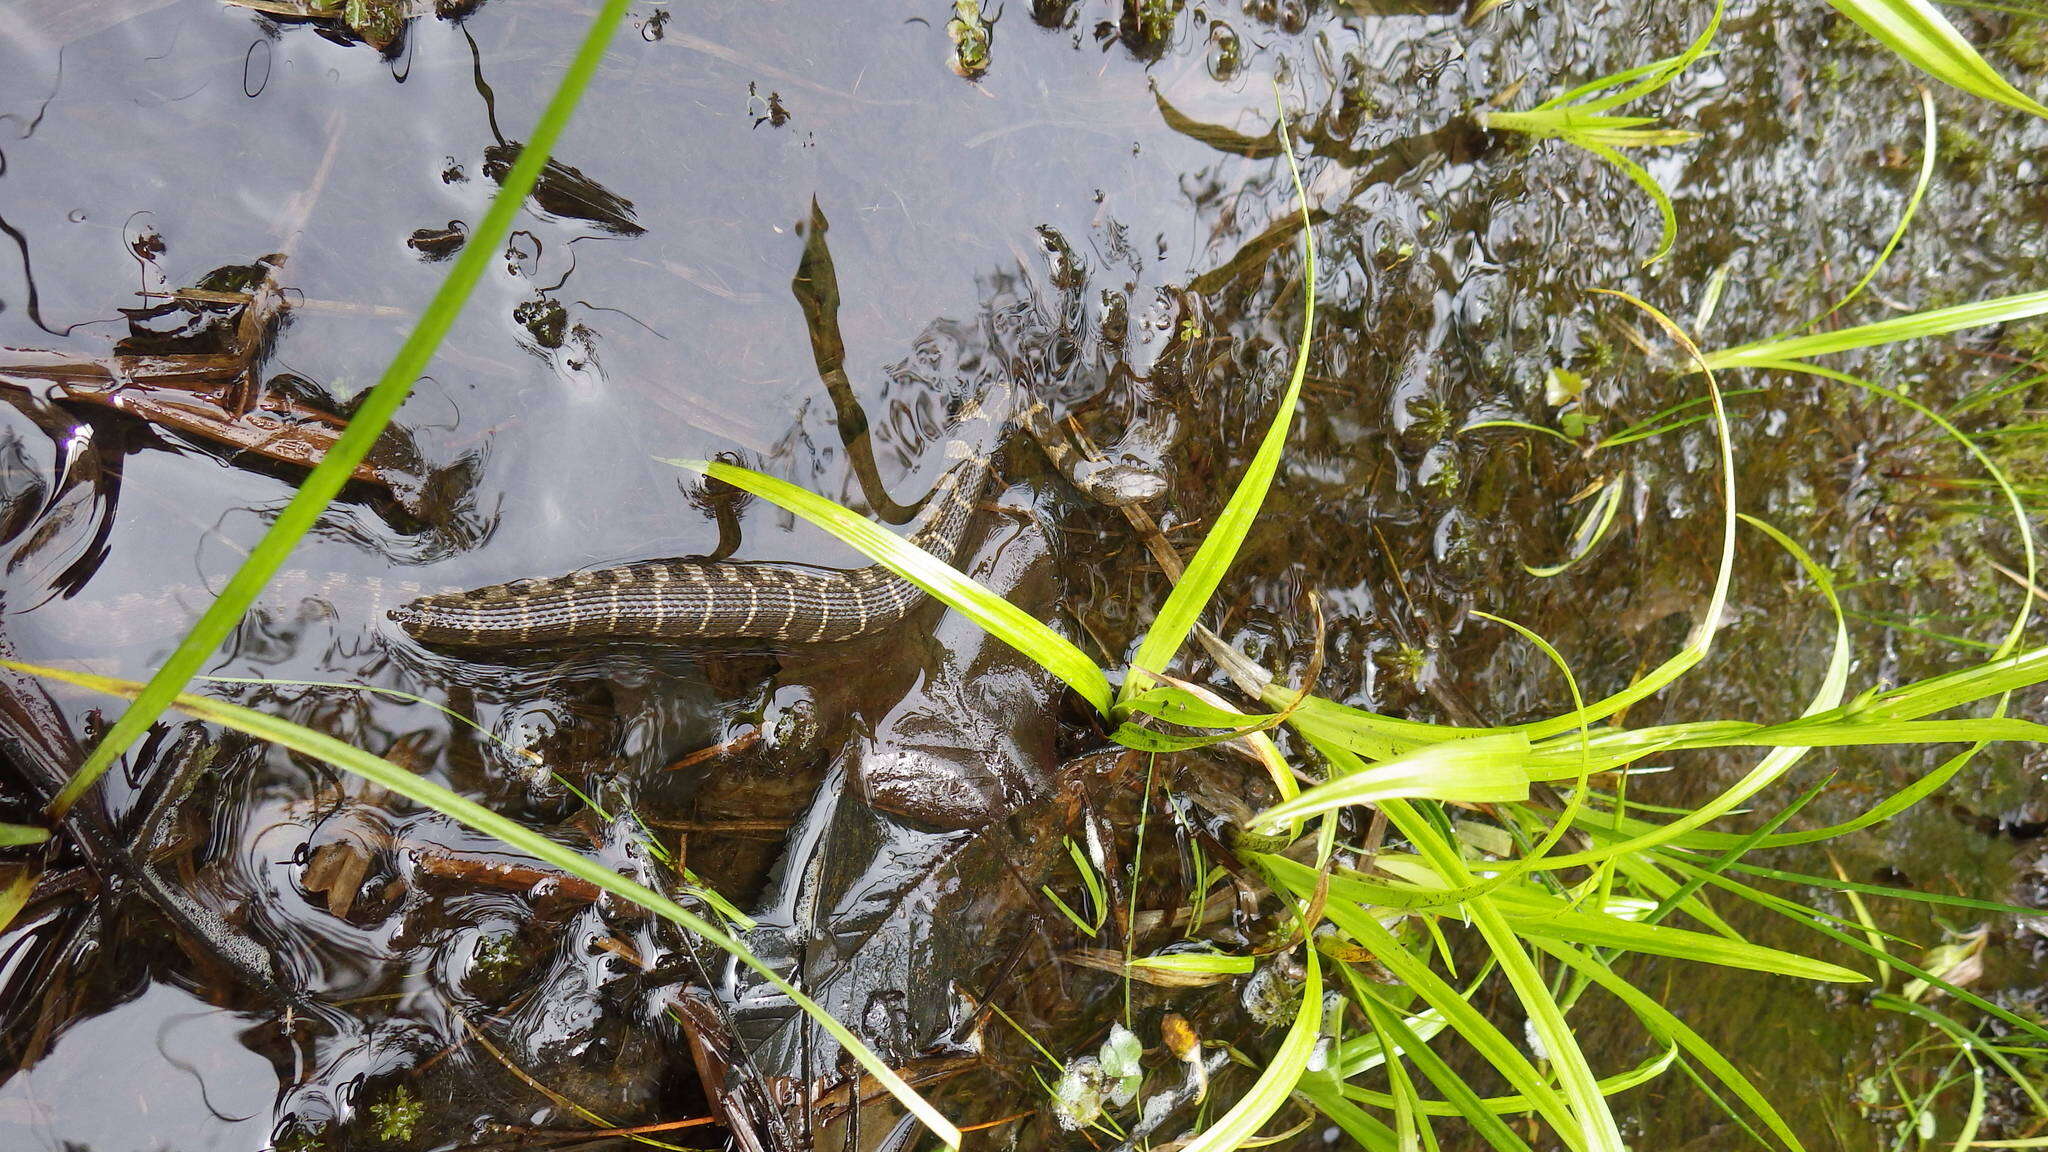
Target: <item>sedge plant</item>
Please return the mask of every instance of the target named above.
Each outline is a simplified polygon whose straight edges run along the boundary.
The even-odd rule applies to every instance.
[[[1301,1010],[1250,1091],[1193,1142],[1204,1150],[1237,1146],[1297,1095],[1367,1147],[1410,1147],[1433,1115],[1457,1115],[1496,1148],[1526,1146],[1499,1116],[1534,1114],[1575,1150],[1623,1147],[1607,1098],[1677,1068],[1724,1091],[1780,1147],[1802,1148],[1797,1135],[1732,1060],[1615,970],[1618,956],[1656,955],[1819,981],[1864,981],[1865,972],[1746,941],[1713,906],[1723,893],[1796,919],[1824,938],[1873,950],[1811,910],[1724,875],[1750,849],[1808,840],[1810,833],[1731,834],[1707,827],[1750,804],[1818,748],[1963,744],[1942,770],[1824,835],[1842,835],[1886,818],[1940,784],[1989,741],[2042,741],[2048,727],[2002,715],[1952,718],[1944,714],[2048,679],[2048,649],[2019,650],[2024,608],[1991,660],[1957,673],[1850,697],[1848,628],[1829,574],[1779,529],[1736,513],[1733,460],[1715,371],[1754,366],[1829,374],[1813,357],[2037,313],[2048,299],[2025,296],[1858,328],[1704,354],[1667,318],[1635,300],[1681,343],[1709,383],[1704,405],[1719,440],[1725,517],[1719,573],[1699,628],[1685,648],[1625,689],[1547,720],[1489,729],[1433,725],[1373,714],[1285,686],[1196,626],[1274,474],[1304,367],[1301,357],[1272,424],[1232,498],[1121,674],[1098,666],[1063,636],[851,511],[776,479],[722,464],[682,462],[797,513],[901,573],[1038,661],[1109,719],[1121,741],[1157,752],[1283,724],[1327,763],[1328,777],[1260,814],[1252,832],[1287,837],[1315,827],[1306,862],[1296,852],[1248,853],[1286,909],[1318,908],[1326,929],[1309,952]],[[1738,524],[1746,523],[1805,567],[1835,621],[1830,667],[1801,716],[1785,721],[1700,721],[1629,730],[1607,724],[1628,706],[1668,687],[1707,657],[1731,582]],[[1734,784],[1672,821],[1649,822],[1587,782],[1690,750],[1758,748],[1758,764]],[[1412,917],[1437,941],[1444,925],[1469,924],[1525,1012],[1547,1067],[1472,1006],[1472,998],[1384,921]],[[1566,1012],[1589,989],[1619,1001],[1660,1045],[1658,1056],[1632,1069],[1599,1075],[1578,1046]],[[1385,1091],[1354,1084],[1343,1060],[1309,1071],[1301,1037],[1326,1025],[1320,990],[1335,973],[1344,1021],[1363,1020],[1371,1030],[1344,1043],[1409,1060]],[[1371,875],[1337,864],[1334,816],[1364,805],[1386,816],[1407,851],[1379,854]],[[1199,635],[1220,667],[1263,709],[1241,710],[1193,693],[1164,674],[1189,635]],[[1413,1032],[1426,1019],[1470,1045],[1515,1091],[1506,1097],[1475,1094]],[[1475,832],[1450,816],[1446,803],[1493,803],[1512,815],[1525,855],[1474,863]],[[1395,978],[1398,1004],[1357,983],[1351,957],[1361,949]],[[1574,796],[1564,814],[1528,804],[1533,783],[1568,785]],[[1313,236],[1305,231],[1306,320],[1313,321]],[[1559,852],[1562,832],[1575,821],[1592,846]],[[1561,998],[1545,965],[1578,990]],[[2014,501],[2030,564],[2033,550],[2022,508]],[[1532,631],[1501,621],[1559,660]],[[1987,458],[1980,460],[2003,489],[2005,478]],[[1699,928],[1661,923],[1678,914]]]

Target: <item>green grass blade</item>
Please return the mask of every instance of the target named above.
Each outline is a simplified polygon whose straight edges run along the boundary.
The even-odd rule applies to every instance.
[[[1345,807],[1402,797],[1478,802],[1526,800],[1530,781],[1521,764],[1529,749],[1527,739],[1514,732],[1430,745],[1399,757],[1368,766],[1337,745],[1325,745],[1308,733],[1310,740],[1347,773],[1305,790],[1299,796],[1264,811],[1255,822],[1256,829],[1276,832],[1306,818]]]
[[[1206,974],[1249,975],[1254,970],[1256,961],[1250,956],[1225,954],[1179,953],[1145,957],[1135,957],[1128,963],[1132,967],[1168,972]]]
[[[1943,907],[1989,912],[2004,916],[2027,917],[2040,916],[2040,909],[1934,891],[1901,888],[1887,885],[1845,880],[1829,876],[1790,871],[1745,863],[1738,860],[1729,863],[1728,868],[1744,874],[1777,881],[1903,901],[1932,904]]]
[[[1679,1050],[1674,1046],[1628,1070],[1601,1078],[1599,1084],[1603,1093],[1611,1096],[1647,1083],[1668,1071],[1675,1061]],[[1479,1110],[1478,1114],[1493,1116],[1527,1113],[1530,1109],[1527,1098],[1511,1095],[1483,1098],[1474,1096],[1471,1101]],[[1458,1116],[1471,1119],[1471,1114],[1451,1101],[1437,1101],[1418,1098],[1413,1105],[1421,1115],[1439,1117]],[[1365,1088],[1350,1087],[1345,1090],[1347,1097],[1369,1105],[1385,1108],[1394,1106],[1395,1100],[1391,1095]],[[1496,1147],[1507,1146],[1491,1135],[1493,1128],[1485,1130]]]
[[[275,717],[221,701],[181,693],[172,699],[175,706],[196,718],[249,734],[323,761],[418,803],[659,915],[718,946],[763,977],[809,1015],[905,1107],[951,1148],[958,1148],[961,1133],[836,1019],[753,955],[740,941],[664,896],[442,786],[330,736]],[[7,660],[0,663],[14,670],[118,696],[133,698],[147,687],[133,682]]]
[[[2002,467],[1972,438],[1963,432],[1947,417],[1900,391],[1850,373],[1819,365],[1766,364],[1780,370],[1797,371],[1851,386],[1884,398],[1909,409],[1934,424],[1943,434],[1969,454],[1985,472],[2004,500],[2023,545],[2024,563],[2023,585],[2033,586],[2039,574],[2039,557],[2031,518],[2024,502]],[[2031,618],[2033,599],[2031,595],[2022,597],[2013,621],[1997,651],[2002,656],[2017,649]],[[1891,715],[1881,709],[1874,713],[1879,716]],[[2002,700],[1998,706],[2002,712],[2005,704]]]
[[[1506,920],[1520,935],[1533,939],[1553,939],[1593,947],[1617,949],[1825,982],[1864,983],[1870,978],[1862,972],[1801,955],[1700,932],[1626,920],[1619,917],[1572,911],[1560,905],[1540,913],[1524,913],[1518,909],[1502,908]]]
[[[1725,10],[1726,0],[1718,0],[1707,25],[1683,53],[1652,66],[1632,85],[1608,95],[1576,104],[1575,108],[1586,111],[1601,112],[1624,105],[1667,85],[1707,52],[1719,29]],[[1622,74],[1630,80],[1634,77]]]
[[[1990,66],[1939,11],[1925,0],[1829,0],[1832,5],[1908,63],[1941,82],[1977,96],[2048,119],[2048,108],[2012,85]]]
[[[1523,565],[1524,572],[1539,578],[1550,578],[1569,570],[1591,553],[1605,537],[1615,518],[1626,488],[1624,477],[1615,477],[1608,481],[1574,534],[1566,559],[1555,565],[1543,566]]]
[[[49,839],[51,834],[47,828],[7,823],[0,823],[0,848],[26,846],[43,843]]]
[[[1825,982],[1866,982],[1867,976],[1854,970],[1787,951],[1710,934],[1575,910],[1570,904],[1524,883],[1494,889],[1492,895],[1503,919],[1521,935],[1658,955]],[[1372,908],[1386,886],[1338,873],[1320,879],[1313,868],[1282,857],[1263,862],[1279,882],[1299,891],[1323,884],[1330,899]],[[1455,890],[1469,900],[1466,888]]]
[[[1794,1132],[1756,1086],[1707,1041],[1651,997],[1619,977],[1606,966],[1567,945],[1539,940],[1533,943],[1559,961],[1621,1000],[1656,1038],[1677,1045],[1747,1105],[1786,1146],[1796,1152],[1804,1148]]]
[[[1812,745],[1792,745],[1773,749],[1744,778],[1676,820],[1622,842],[1547,860],[1545,867],[1554,868],[1589,864],[1670,842],[1727,814],[1785,775]],[[1844,616],[1831,574],[1817,563],[1799,544],[1765,521],[1742,514],[1740,519],[1768,536],[1797,560],[1827,602],[1836,628],[1828,667],[1818,690],[1801,715],[1817,716],[1838,707],[1846,694],[1851,652]]]
[[[1513,419],[1497,419],[1472,422],[1460,427],[1458,431],[1461,435],[1466,433],[1490,429],[1512,429],[1537,433],[1549,436],[1559,440],[1568,445],[1577,446],[1572,438],[1553,428]]]
[[[1735,894],[1868,956],[1883,965],[1941,990],[1957,1000],[1995,1017],[2041,1041],[2048,1042],[2048,1028],[1944,979],[1934,973],[1826,923],[1823,913],[1734,880],[1727,876],[1706,870],[1668,853],[1659,856],[1663,863],[1680,874],[1700,877],[1708,884]]]
[[[1403,985],[1440,1014],[1492,1068],[1529,1099],[1533,1108],[1555,1129],[1569,1148],[1580,1149],[1585,1146],[1566,1101],[1511,1040],[1466,1001],[1465,997],[1409,950],[1363,906],[1345,901],[1330,901],[1325,908],[1325,917],[1362,946]],[[1260,857],[1261,865],[1271,865],[1280,858]]]
[[[1395,1133],[1354,1103],[1343,1097],[1334,1078],[1320,1074],[1311,1074],[1303,1079],[1297,1087],[1297,1093],[1368,1152],[1402,1152]]]
[[[1276,127],[1301,208],[1304,261],[1304,309],[1301,333],[1291,378],[1266,434],[1240,482],[1159,611],[1133,659],[1134,671],[1163,673],[1187,639],[1241,547],[1276,474],[1305,377],[1315,313],[1316,252],[1308,198],[1293,152],[1283,108]],[[1121,690],[1125,697],[1150,686],[1147,676],[1131,675]]]
[[[1590,1152],[1624,1152],[1625,1145],[1592,1069],[1553,994],[1490,893],[1468,900],[1463,907],[1472,925],[1477,928],[1525,1011],[1529,1027],[1542,1044],[1558,1076],[1562,1093],[1574,1117],[1574,1130]],[[1445,839],[1405,800],[1388,800],[1380,808],[1426,860],[1451,885],[1470,885],[1473,881],[1456,847]]]
[[[1534,740],[1555,736],[1610,716],[1664,689],[1704,659],[1709,652],[1725,608],[1734,569],[1737,514],[1734,459],[1726,407],[1710,367],[1704,373],[1715,426],[1723,508],[1723,532],[1715,582],[1692,638],[1679,652],[1623,690],[1563,716],[1513,728]],[[1598,292],[1625,300],[1655,320],[1684,350],[1695,363],[1705,365],[1697,346],[1669,316],[1638,298],[1619,291],[1602,289]]]
[[[1533,1112],[1532,1104],[1525,1097],[1512,1097],[1516,1107],[1496,1110],[1485,1101],[1444,1061],[1368,988],[1363,988],[1357,999],[1368,1014],[1375,1029],[1381,1036],[1389,1038],[1446,1098],[1437,1115],[1462,1115],[1494,1149],[1527,1151],[1529,1146],[1499,1119],[1499,1111]],[[1356,1099],[1358,1090],[1347,1086],[1346,1093]]]
[[[1912,807],[1942,788],[1975,757],[1980,745],[1953,757],[1857,816],[1843,822],[1814,829],[1773,833],[1755,840],[1753,848],[1774,848],[1813,843],[1837,838],[1881,823]],[[1746,834],[1701,830],[1687,833],[1673,841],[1676,846],[1713,850],[1724,850],[1748,843]],[[1581,820],[1583,824],[1614,833],[1639,835],[1656,827],[1629,817],[1605,824],[1599,818],[1588,817]]]
[[[1931,184],[1938,154],[1938,139],[1936,109],[1930,92],[1923,87],[1919,91],[1924,123],[1921,164],[1914,188],[1892,233],[1876,258],[1852,289],[1825,312],[1808,323],[1809,330],[1815,327],[1860,295],[1888,261],[1906,234]]]
[[[1658,211],[1662,228],[1658,248],[1643,263],[1644,268],[1656,264],[1666,256],[1675,244],[1677,232],[1677,221],[1675,208],[1666,190],[1644,167],[1621,152],[1611,144],[1586,133],[1573,137],[1573,141],[1601,158],[1614,167],[1651,198]]]
[[[827,531],[961,613],[1056,676],[1105,714],[1111,710],[1111,692],[1102,669],[1065,637],[943,561],[852,510],[781,479],[724,463],[696,460],[666,460],[670,464],[697,471],[766,500]]]
[[[161,715],[235,628],[258,595],[353,474],[423,372],[484,272],[502,258],[503,243],[630,5],[625,0],[606,0],[489,208],[419,320],[375,386],[363,398],[343,432],[198,621],[99,742],[51,804],[51,817],[58,820]]]
[[[1305,949],[1306,971],[1298,1014],[1271,1060],[1251,1088],[1219,1120],[1183,1146],[1182,1152],[1232,1152],[1245,1145],[1286,1102],[1307,1068],[1321,1029],[1323,997],[1320,958],[1314,947]]]
[[[1810,371],[1809,365],[1791,363],[1817,356],[1869,348],[1902,341],[1937,336],[1976,327],[2004,323],[2048,313],[2048,290],[2007,296],[1896,317],[1864,325],[1795,337],[1766,340],[1703,354],[1704,366],[1713,371],[1742,367],[1775,367],[1790,371]]]

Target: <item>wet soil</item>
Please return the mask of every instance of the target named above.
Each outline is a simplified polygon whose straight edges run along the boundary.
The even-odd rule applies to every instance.
[[[957,68],[947,5],[638,5],[509,244],[400,415],[379,466],[337,502],[209,674],[394,688],[446,707],[304,684],[208,688],[392,757],[628,873],[672,882],[656,847],[760,920],[749,942],[925,1083],[939,1105],[1008,1147],[1070,1147],[1000,1009],[1066,1056],[1093,1050],[1125,1007],[1122,982],[1062,957],[1168,929],[1114,915],[1090,941],[1040,894],[1083,902],[1065,842],[1144,862],[1141,911],[1183,903],[1210,818],[1192,795],[1262,800],[1245,769],[1220,758],[1120,756],[1047,678],[934,607],[889,634],[822,652],[704,653],[634,645],[463,658],[413,645],[381,613],[419,588],[464,587],[687,553],[851,565],[852,555],[762,505],[722,506],[660,458],[726,455],[866,508],[912,503],[944,469],[946,417],[991,373],[1017,373],[1094,436],[1171,479],[1154,511],[1185,546],[1222,504],[1283,386],[1301,306],[1292,191],[1270,130],[1276,84],[1299,142],[1322,257],[1308,392],[1277,488],[1227,588],[1226,635],[1277,668],[1307,668],[1322,606],[1327,695],[1399,714],[1460,722],[1525,720],[1569,703],[1546,659],[1470,610],[1515,617],[1566,652],[1590,692],[1612,690],[1683,643],[1718,550],[1711,439],[1702,426],[1602,452],[1471,421],[1560,422],[1545,376],[1562,367],[1589,382],[1577,410],[1609,433],[1695,393],[1661,339],[1602,286],[1690,317],[1717,269],[1727,288],[1701,342],[1722,346],[1798,328],[1862,275],[1910,191],[1921,128],[1910,76],[1824,6],[1735,4],[1715,54],[1653,102],[1703,138],[1648,160],[1678,201],[1679,245],[1651,270],[1657,216],[1631,184],[1580,150],[1486,135],[1471,113],[1519,84],[1512,107],[1683,46],[1708,14],[1620,4],[1462,6],[1430,3],[1008,3],[995,15],[984,68]],[[377,376],[479,217],[584,27],[585,5],[503,0],[419,13],[381,50],[333,19],[288,19],[210,0],[27,1],[0,10],[0,637],[17,657],[144,678],[262,532],[300,474],[289,455],[64,393],[41,364],[200,372],[216,404],[258,403],[286,424],[341,413]],[[0,940],[0,1146],[53,1150],[605,1147],[552,1132],[747,1112],[824,1146],[909,1146],[886,1103],[854,1110],[833,1047],[752,977],[647,918],[547,877],[477,836],[284,752],[170,723],[102,783],[93,818],[115,849],[182,763],[206,759],[153,864],[262,949],[270,986],[80,849]],[[1961,453],[1906,411],[1811,381],[1749,378],[1733,402],[1743,508],[1783,526],[1838,572],[1855,619],[1856,687],[1957,667],[1998,635],[2019,547]],[[1748,1067],[1813,1148],[1872,1148],[1897,1118],[1847,1090],[1915,1039],[1855,994],[1669,962],[1630,973]],[[2040,287],[2048,127],[1939,92],[1947,157],[1914,231],[1849,319]],[[1167,587],[1122,519],[1084,501],[1025,443],[1010,445],[968,568],[1117,665]],[[2032,903],[2048,809],[2037,750],[1987,751],[1940,797],[1870,833],[1772,865]],[[1747,540],[1718,658],[1629,721],[1796,713],[1827,658],[1824,610],[1770,545]],[[0,819],[32,819],[104,721],[108,702],[8,679]],[[2015,327],[1851,361],[1938,408],[1957,404],[2048,350],[2039,330]],[[1734,1147],[1721,1113],[1670,1076],[1615,1102],[1637,1147]],[[1790,788],[1837,775],[1803,820],[1846,818],[1932,766],[1935,752],[1818,759]],[[1233,989],[1134,990],[1128,1011],[1150,1044],[1169,1008],[1254,1054],[1272,1042]],[[2041,936],[1995,917],[1981,992],[2033,1012]],[[1525,570],[1563,558],[1595,482],[1626,486],[1616,529],[1589,561],[1547,580]],[[1636,787],[1652,803],[1697,800],[1743,765],[1703,756]],[[1959,11],[2002,68],[2038,66],[2038,27]],[[1589,1011],[1585,1045],[1603,1069],[1652,1054],[1641,1034]],[[838,296],[829,331],[799,273],[822,231]],[[2026,390],[1970,414],[1973,430],[2028,419]],[[1995,449],[2025,480],[2042,457],[2023,435]],[[1891,930],[1934,944],[1932,917],[1887,909]],[[284,304],[258,331],[243,319],[265,284]],[[729,1137],[715,1124],[658,1137],[708,1147]],[[1788,928],[1754,923],[1761,941],[1807,948]]]

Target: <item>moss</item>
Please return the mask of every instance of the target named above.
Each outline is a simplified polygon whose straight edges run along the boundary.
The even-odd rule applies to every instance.
[[[2048,24],[2032,19],[2016,19],[2008,33],[1995,45],[2018,70],[2029,73],[2039,73],[2048,69]]]
[[[522,960],[514,933],[483,937],[477,945],[472,969],[479,978],[488,981],[498,981],[513,973],[520,965]]]
[[[425,1105],[414,1096],[407,1087],[401,1085],[395,1088],[387,1100],[370,1107],[369,1111],[374,1122],[377,1138],[385,1143],[402,1143],[411,1141],[417,1126],[425,1113]]]
[[[325,1152],[328,1146],[325,1137],[327,1125],[324,1121],[312,1123],[292,1121],[285,1132],[276,1138],[272,1145],[273,1152]]]
[[[1982,173],[1990,156],[1989,146],[1977,135],[1951,122],[1943,122],[1937,132],[1938,153],[1949,170],[1961,176],[1974,177]]]
[[[1425,648],[1403,642],[1391,650],[1378,654],[1379,662],[1389,675],[1409,686],[1417,685],[1426,671],[1430,656]]]
[[[2003,334],[2003,343],[2014,355],[2026,360],[2038,362],[2048,362],[2048,324],[2037,322],[2025,322],[2010,325]]]

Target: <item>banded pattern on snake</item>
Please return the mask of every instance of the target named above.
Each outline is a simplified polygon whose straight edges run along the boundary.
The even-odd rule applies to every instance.
[[[848,571],[789,564],[697,560],[676,558],[588,570],[552,579],[515,581],[460,593],[426,596],[388,614],[417,640],[434,646],[495,647],[591,638],[642,639],[688,642],[757,641],[785,644],[832,643],[879,631],[903,619],[925,598],[923,590],[879,564]],[[944,559],[953,560],[992,470],[991,447],[973,451],[944,475],[915,522],[909,542]]]
[[[388,614],[418,641],[431,645],[464,648],[528,645],[597,638],[702,642],[833,643],[880,631],[902,620],[926,598],[922,589],[879,564],[849,571],[794,564],[673,558],[584,571],[552,579],[515,581],[453,594],[425,596]],[[908,542],[952,563],[992,473],[994,452],[1012,416],[1037,429],[1045,423],[1042,407],[1034,399],[1013,414],[1014,385],[993,380],[955,416],[944,451],[954,460],[913,522]]]

